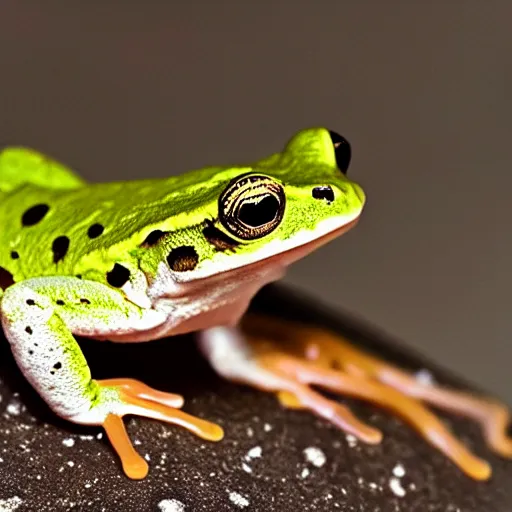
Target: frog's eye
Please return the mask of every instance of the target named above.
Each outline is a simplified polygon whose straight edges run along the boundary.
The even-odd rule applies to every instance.
[[[333,131],[329,131],[334,148],[337,166],[342,173],[346,175],[350,163],[351,157],[351,148],[350,144],[344,137]]]
[[[285,205],[285,195],[282,185],[267,176],[251,174],[240,176],[231,181],[219,198],[219,217],[222,224],[231,234],[242,240],[254,240],[267,235],[277,228],[283,217]]]

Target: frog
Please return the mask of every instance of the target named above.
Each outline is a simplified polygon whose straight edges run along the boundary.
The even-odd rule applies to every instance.
[[[383,432],[356,417],[349,407],[336,398],[345,396],[365,400],[390,411],[412,426],[418,434],[472,479],[485,480],[491,476],[491,464],[471,452],[427,406],[433,406],[478,421],[489,448],[504,457],[512,457],[512,441],[505,433],[509,417],[507,406],[493,399],[418,381],[415,375],[360,349],[338,334],[319,326],[250,313],[251,301],[261,288],[284,277],[287,267],[357,226],[367,201],[361,185],[347,177],[353,149],[345,137],[325,127],[308,127],[293,134],[279,151],[249,163],[210,166],[167,177],[125,181],[90,183],[58,160],[25,146],[7,146],[0,153],[0,314],[3,331],[22,374],[56,415],[74,424],[102,427],[128,479],[146,479],[150,465],[136,450],[127,433],[124,416],[137,416],[185,428],[201,439],[218,443],[225,435],[221,425],[185,412],[183,395],[155,389],[131,377],[94,379],[76,337],[123,343],[144,342],[191,333],[203,355],[221,378],[275,395],[282,407],[311,413],[367,444],[380,444]]]

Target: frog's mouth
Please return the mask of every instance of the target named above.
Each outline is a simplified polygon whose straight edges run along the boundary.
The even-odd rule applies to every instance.
[[[289,239],[287,244],[281,241],[274,245],[268,253],[256,255],[252,261],[238,261],[239,265],[223,269],[217,266],[214,273],[203,275],[197,273],[193,276],[174,273],[170,273],[167,265],[161,264],[160,273],[149,288],[150,295],[153,300],[164,298],[171,298],[175,307],[178,300],[183,299],[188,303],[205,303],[212,302],[208,307],[213,310],[229,303],[244,301],[248,303],[262,286],[282,278],[288,266],[312,252],[321,246],[349,231],[358,223],[361,211],[350,218],[338,219],[338,226],[334,222],[326,223],[314,232],[304,231],[297,235],[295,239]]]
[[[243,268],[248,270],[262,266],[278,264],[278,265],[287,266],[304,257],[318,248],[338,237],[344,234],[356,226],[360,218],[360,214],[356,218],[346,224],[310,241],[275,254],[266,258],[254,262],[243,267]],[[240,270],[238,269],[233,269],[233,271]]]
[[[224,261],[228,264],[223,268],[222,263],[214,265],[214,273],[211,269],[198,269],[191,272],[173,273],[172,279],[179,287],[174,291],[179,295],[180,286],[195,282],[197,286],[201,286],[206,279],[210,285],[219,280],[230,280],[238,274],[245,282],[252,275],[256,276],[258,273],[273,270],[282,274],[285,268],[323,245],[347,232],[358,223],[361,211],[348,218],[346,217],[335,219],[331,219],[322,226],[313,231],[303,230],[287,241],[277,240],[268,245],[259,253],[235,258],[236,265],[230,267],[228,259]]]

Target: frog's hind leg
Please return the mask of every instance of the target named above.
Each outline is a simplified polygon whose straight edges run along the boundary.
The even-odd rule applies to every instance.
[[[487,443],[498,454],[508,458],[512,457],[512,439],[506,434],[511,414],[505,405],[495,400],[422,382],[414,376],[356,348],[340,336],[322,329],[269,318],[262,319],[248,316],[245,326],[252,332],[257,332],[267,337],[271,335],[285,343],[293,343],[295,352],[320,366],[341,369],[351,374],[373,379],[394,388],[402,393],[428,403],[436,407],[477,421],[481,426]]]
[[[147,463],[133,448],[125,429],[122,417],[129,414],[147,417],[183,426],[204,439],[219,440],[223,437],[222,429],[217,425],[189,415],[178,409],[184,404],[181,396],[155,390],[141,382],[131,379],[110,379],[98,381],[92,379],[88,365],[78,344],[72,334],[105,336],[154,328],[165,320],[159,312],[149,309],[143,309],[124,299],[122,294],[100,283],[69,277],[42,277],[20,282],[8,288],[1,299],[2,325],[16,360],[24,375],[56,414],[74,423],[103,426],[121,460],[125,473],[132,479],[144,478],[148,471]]]
[[[269,318],[246,316],[242,326],[245,336],[241,337],[232,332],[213,330],[201,335],[200,344],[217,371],[228,378],[269,391],[275,392],[283,405],[294,408],[308,409],[367,442],[380,442],[380,432],[354,418],[346,407],[333,400],[328,399],[310,386],[321,388],[332,393],[350,396],[375,403],[394,412],[410,424],[430,443],[447,456],[465,472],[473,478],[481,480],[487,479],[491,472],[489,464],[474,455],[445,427],[443,423],[414,396],[407,396],[407,383],[402,380],[398,387],[396,373],[394,383],[387,382],[377,370],[392,367],[366,355],[335,335],[320,329]]]
[[[342,337],[326,330],[268,318],[263,319],[254,317],[247,317],[246,324],[248,329],[266,337],[272,336],[284,341],[284,345],[292,343],[295,353],[322,367],[343,369],[347,373],[374,380],[393,388],[403,394],[422,401],[441,409],[477,421],[481,426],[486,442],[495,453],[507,458],[512,458],[512,439],[507,434],[510,418],[509,409],[503,404],[493,399],[422,382],[414,376],[392,365],[359,350]]]

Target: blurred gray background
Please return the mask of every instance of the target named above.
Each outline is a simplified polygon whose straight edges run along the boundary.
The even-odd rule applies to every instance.
[[[350,175],[366,189],[369,204],[357,229],[295,265],[286,280],[335,306],[349,310],[430,357],[512,402],[510,371],[512,348],[511,273],[512,153],[512,64],[512,2],[507,0],[397,1],[292,0],[87,2],[1,0],[0,7],[0,144],[26,144],[54,156],[80,171],[87,179],[104,181],[166,175],[206,165],[255,160],[279,149],[296,130],[313,125],[325,125],[343,134],[352,142],[353,158]]]

